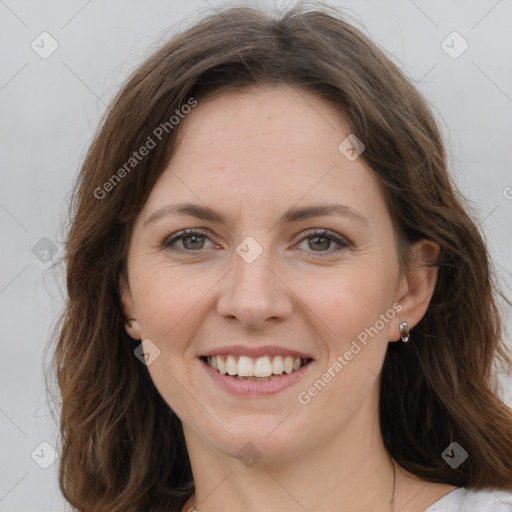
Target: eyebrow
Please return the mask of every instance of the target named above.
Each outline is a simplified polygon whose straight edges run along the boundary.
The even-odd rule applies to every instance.
[[[340,216],[349,218],[363,224],[368,225],[368,220],[358,211],[346,205],[333,203],[288,209],[279,219],[278,223],[286,223],[295,222],[314,217],[323,216]],[[157,210],[147,217],[143,224],[145,226],[158,220],[164,217],[175,215],[188,215],[200,219],[218,223],[228,225],[228,220],[222,213],[218,212],[207,206],[187,202],[175,205],[168,205]]]

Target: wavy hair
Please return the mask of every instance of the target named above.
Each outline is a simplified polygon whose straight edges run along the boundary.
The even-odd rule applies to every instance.
[[[164,44],[131,75],[110,105],[82,163],[70,205],[70,222],[65,249],[67,300],[57,327],[52,367],[60,393],[60,441],[59,484],[64,497],[77,511],[92,512],[178,511],[195,488],[180,420],[158,393],[145,366],[133,355],[134,344],[125,331],[117,280],[125,267],[127,250],[133,223],[176,147],[179,126],[169,129],[169,118],[187,102],[256,86],[278,86],[284,83],[327,99],[347,122],[351,130],[367,147],[361,156],[379,180],[400,242],[400,259],[406,262],[407,246],[423,237],[439,243],[438,279],[428,311],[412,332],[409,344],[390,343],[381,373],[380,427],[387,450],[401,466],[425,480],[479,489],[487,486],[512,487],[512,411],[500,400],[493,366],[498,361],[507,366],[512,363],[502,337],[496,285],[488,252],[481,234],[449,176],[444,145],[433,114],[425,100],[391,58],[333,7],[297,4],[278,16],[250,7],[228,7],[203,17]],[[448,466],[440,455],[453,440],[469,451],[469,458],[455,470]],[[125,164],[160,126],[167,126],[151,153],[128,170]]]

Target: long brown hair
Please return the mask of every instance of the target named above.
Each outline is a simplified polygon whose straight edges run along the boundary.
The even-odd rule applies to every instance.
[[[381,375],[380,422],[385,446],[400,465],[427,481],[479,488],[489,486],[512,487],[512,413],[499,398],[493,363],[511,364],[502,336],[495,285],[489,255],[476,223],[471,219],[448,174],[444,146],[434,118],[424,99],[389,57],[333,8],[322,4],[310,9],[300,4],[277,16],[249,7],[226,8],[205,18],[176,36],[144,62],[127,81],[110,106],[84,160],[73,194],[65,256],[68,300],[60,321],[52,366],[61,395],[59,484],[64,497],[76,510],[96,512],[178,510],[195,488],[180,421],[154,387],[146,367],[132,354],[135,346],[125,331],[117,281],[124,267],[133,222],[174,150],[179,128],[168,121],[176,111],[213,93],[224,93],[253,86],[286,84],[323,97],[336,107],[366,148],[361,157],[371,167],[381,184],[402,247],[422,238],[432,239],[441,246],[438,280],[428,311],[412,332],[409,344],[390,343]],[[453,470],[440,455],[455,440],[469,453],[469,459]],[[132,161],[134,151],[148,144],[148,136],[156,143],[146,157]]]

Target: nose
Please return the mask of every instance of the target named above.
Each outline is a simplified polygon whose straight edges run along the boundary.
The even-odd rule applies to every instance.
[[[272,256],[270,249],[264,248],[263,252],[252,262],[247,261],[236,252],[233,257],[233,266],[231,270],[221,282],[220,295],[217,304],[217,312],[223,317],[233,321],[236,319],[248,328],[258,329],[263,327],[268,323],[281,321],[291,314],[293,304],[292,300],[293,294]]]

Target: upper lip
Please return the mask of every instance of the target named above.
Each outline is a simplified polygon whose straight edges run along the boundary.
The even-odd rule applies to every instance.
[[[266,345],[268,346],[253,347],[249,347],[241,345],[226,345],[212,349],[202,354],[202,356],[230,355],[245,356],[256,358],[266,356],[278,356],[276,355],[298,357],[305,359],[313,359],[312,356],[303,352],[283,347]]]

